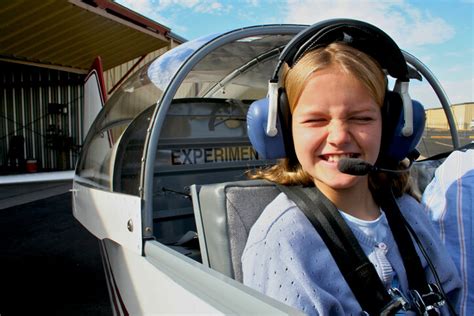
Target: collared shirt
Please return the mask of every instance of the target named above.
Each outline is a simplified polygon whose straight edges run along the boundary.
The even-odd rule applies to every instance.
[[[461,277],[463,285],[458,308],[460,315],[474,315],[474,227],[473,223],[474,205],[474,149],[464,151],[454,151],[436,170],[434,178],[424,191],[422,201],[425,205],[425,209],[433,223],[448,251],[453,259]]]

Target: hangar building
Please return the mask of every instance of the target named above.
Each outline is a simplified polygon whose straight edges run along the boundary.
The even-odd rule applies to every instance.
[[[120,83],[143,64],[185,41],[165,26],[144,17],[110,0],[20,0],[18,1],[0,1],[0,174],[8,174],[35,171],[72,170],[80,150],[84,132],[81,127],[83,104],[83,81],[96,56],[101,56],[107,91],[110,95]]]

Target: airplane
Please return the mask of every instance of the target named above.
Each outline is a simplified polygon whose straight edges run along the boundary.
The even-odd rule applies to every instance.
[[[275,189],[264,181],[246,180],[246,170],[275,163],[257,156],[247,136],[246,113],[251,102],[266,96],[267,84],[279,54],[291,38],[307,26],[301,25],[260,25],[207,36],[184,43],[147,64],[126,81],[102,108],[91,126],[75,171],[73,186],[73,214],[78,221],[100,240],[100,248],[109,294],[114,315],[174,313],[299,315],[301,312],[243,285],[239,271],[239,254],[243,246],[239,236],[247,234],[251,219],[240,217],[238,201],[251,201],[263,204],[270,202]],[[459,139],[448,98],[439,82],[427,67],[412,54],[404,53],[414,78],[422,79],[433,88],[446,114],[452,148],[459,148]],[[423,156],[428,157],[436,153],[428,136],[418,145]],[[94,89],[96,97],[101,86],[90,85],[86,90]],[[231,231],[228,224],[235,224],[240,231]],[[413,164],[428,166],[426,161]],[[264,198],[254,198],[262,191]],[[232,196],[233,192],[240,194],[238,199]],[[91,98],[89,102],[99,102]]]

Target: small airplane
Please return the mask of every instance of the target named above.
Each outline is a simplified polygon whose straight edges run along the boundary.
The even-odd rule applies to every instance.
[[[281,51],[291,38],[307,26],[301,25],[262,25],[207,36],[182,44],[146,65],[125,82],[103,107],[91,126],[75,171],[73,187],[73,214],[78,221],[100,240],[100,248],[114,315],[174,313],[251,314],[302,314],[296,310],[243,285],[240,281],[239,262],[244,243],[239,236],[248,234],[252,219],[241,215],[238,201],[266,204],[271,200],[275,189],[266,182],[245,180],[245,171],[275,162],[260,158],[253,149],[247,136],[246,113],[251,102],[266,96],[267,84]],[[438,96],[445,113],[453,149],[459,147],[459,141],[448,99],[441,86],[429,69],[414,56],[404,53],[414,78],[424,78]],[[86,85],[86,95],[96,96],[85,100],[93,105],[101,103],[100,71],[92,85]],[[435,145],[426,136],[419,145],[422,156],[429,157],[436,153]],[[237,232],[229,230],[230,223],[239,227]]]

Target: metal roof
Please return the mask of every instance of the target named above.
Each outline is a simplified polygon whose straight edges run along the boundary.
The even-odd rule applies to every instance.
[[[88,70],[96,56],[101,56],[104,70],[109,69],[137,57],[169,45],[171,41],[182,43],[183,39],[172,34],[170,29],[144,17],[120,5],[109,0],[7,0],[0,2],[0,60],[12,62],[31,63],[45,67],[60,68],[71,71],[82,72]]]

